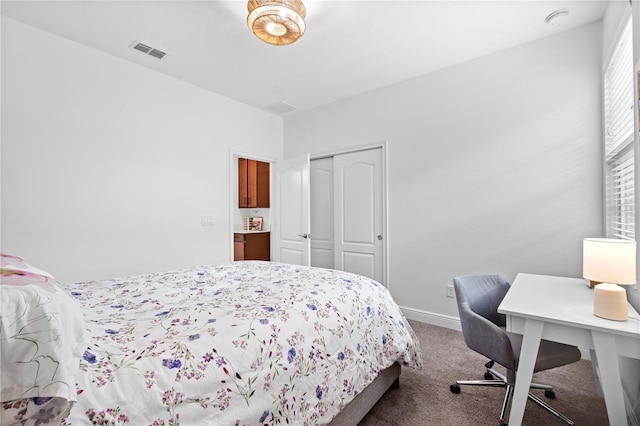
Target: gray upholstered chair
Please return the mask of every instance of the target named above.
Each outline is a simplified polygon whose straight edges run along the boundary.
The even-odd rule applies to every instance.
[[[453,280],[464,340],[469,348],[487,357],[490,361],[486,365],[485,380],[461,380],[450,386],[452,393],[460,393],[460,385],[490,386],[507,388],[505,394],[499,421],[503,424],[504,418],[511,401],[522,341],[522,335],[506,332],[506,316],[496,311],[510,287],[509,283],[503,278],[497,275],[458,276]],[[577,347],[550,341],[541,340],[534,371],[542,371],[579,361],[582,355]],[[529,398],[567,423],[573,425],[572,421],[560,413],[529,391]],[[531,388],[544,389],[546,398],[555,399],[555,394],[551,386],[531,383]],[[505,367],[507,374],[503,375],[493,369],[494,362]]]

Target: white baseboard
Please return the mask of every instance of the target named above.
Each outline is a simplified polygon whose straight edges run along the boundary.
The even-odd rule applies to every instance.
[[[459,318],[430,312],[401,306],[400,308],[407,319],[456,330],[461,331],[461,324]],[[591,360],[590,355],[590,351],[580,348],[582,359]]]
[[[451,316],[439,314],[401,306],[401,309],[407,319],[418,321],[429,324],[461,331],[461,326],[459,318]]]
[[[587,360],[591,361],[590,352],[590,350],[588,349],[579,348],[580,352],[581,352],[581,356],[583,360]]]

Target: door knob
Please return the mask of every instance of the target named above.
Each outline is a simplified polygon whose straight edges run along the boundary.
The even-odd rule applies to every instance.
[[[310,234],[306,234],[307,233],[303,234],[299,234],[297,235],[305,239],[310,238]]]
[[[384,239],[383,238],[382,235],[378,234],[380,235],[377,235],[377,239],[380,240]]]

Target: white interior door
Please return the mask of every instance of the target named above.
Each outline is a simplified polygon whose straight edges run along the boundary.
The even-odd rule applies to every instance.
[[[279,161],[273,164],[275,217],[273,221],[272,235],[273,240],[272,261],[310,266],[310,202],[309,155],[301,157]]]
[[[382,149],[372,149],[337,155],[333,159],[334,175],[334,201],[335,241],[334,268],[355,273],[372,278],[384,284],[383,251],[383,196]]]
[[[311,266],[334,269],[334,231],[333,172],[333,157],[324,157],[326,158],[315,159],[310,162],[311,217]]]

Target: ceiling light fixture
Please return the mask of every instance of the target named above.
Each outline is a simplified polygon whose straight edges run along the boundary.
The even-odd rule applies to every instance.
[[[306,28],[304,19],[306,16],[306,10],[304,4],[299,0],[249,0],[247,6],[248,12],[247,23],[252,32],[260,39],[265,42],[274,45],[287,45],[292,43],[299,39],[304,33]]]
[[[560,9],[551,13],[545,18],[545,22],[550,25],[557,25],[563,22],[568,18],[569,12],[567,9]]]

